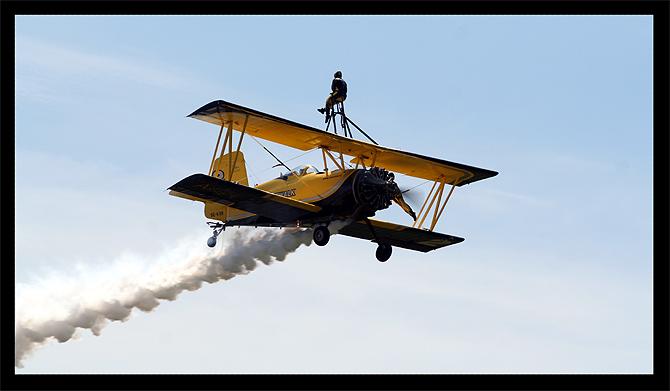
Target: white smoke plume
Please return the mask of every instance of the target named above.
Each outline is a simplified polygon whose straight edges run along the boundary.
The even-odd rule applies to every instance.
[[[269,266],[274,261],[283,261],[287,255],[302,245],[311,245],[313,231],[297,229],[257,229],[241,228],[232,230],[232,235],[226,237],[223,250],[206,248],[201,238],[196,245],[191,241],[185,242],[148,266],[145,261],[127,255],[108,267],[87,268],[80,266],[75,274],[55,275],[30,285],[16,285],[15,353],[15,367],[23,367],[23,361],[37,349],[54,339],[62,343],[78,336],[77,329],[90,329],[94,335],[100,335],[101,330],[111,321],[127,321],[134,307],[147,313],[159,306],[159,300],[175,300],[183,290],[193,291],[199,289],[203,282],[212,283],[254,271],[259,261]]]

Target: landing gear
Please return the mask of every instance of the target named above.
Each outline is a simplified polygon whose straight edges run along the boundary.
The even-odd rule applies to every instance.
[[[217,243],[217,238],[218,236],[225,228],[224,224],[220,223],[208,222],[207,223],[213,230],[213,236],[208,239],[207,241],[207,245],[211,248],[215,247]]]
[[[375,240],[378,244],[378,247],[376,251],[376,258],[381,262],[386,262],[390,257],[392,253],[392,246],[385,242],[381,242],[375,230],[371,223],[366,216],[364,219]]]
[[[392,253],[392,247],[390,244],[386,243],[380,243],[376,251],[376,258],[381,262],[386,262],[390,257]]]
[[[322,225],[315,228],[313,234],[314,243],[315,243],[319,246],[324,246],[328,243],[330,235],[330,231],[327,227]]]

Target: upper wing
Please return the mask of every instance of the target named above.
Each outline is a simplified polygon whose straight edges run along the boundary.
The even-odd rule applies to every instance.
[[[400,225],[381,221],[370,219],[377,235],[381,240],[395,246],[417,251],[426,252],[450,245],[462,242],[464,238],[434,232]],[[341,229],[338,233],[344,235],[364,239],[372,240],[375,239],[364,221],[355,221]]]
[[[361,162],[368,166],[379,166],[391,171],[429,180],[451,184],[456,180],[456,185],[460,186],[498,175],[493,171],[385,147],[345,137],[227,102],[219,100],[205,105],[188,116],[221,126],[232,126],[234,130],[242,131],[246,122],[246,133],[252,136],[302,150],[308,150],[316,148],[325,148],[333,152],[353,156],[352,163]]]
[[[227,181],[203,174],[194,174],[176,183],[168,189],[182,193],[204,200],[215,202],[249,212],[268,217],[280,221],[293,221],[308,214],[320,211],[322,208],[311,204],[295,200],[254,188]]]

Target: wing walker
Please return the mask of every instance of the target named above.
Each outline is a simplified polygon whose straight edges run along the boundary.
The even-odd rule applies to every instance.
[[[205,216],[215,222],[208,222],[214,233],[206,243],[213,248],[221,231],[230,226],[279,227],[312,228],[314,243],[324,247],[329,241],[331,230],[339,234],[368,240],[377,244],[376,258],[383,263],[390,258],[393,246],[425,252],[462,242],[463,238],[435,232],[434,228],[455,188],[495,176],[498,172],[380,146],[345,116],[343,102],[335,104],[326,129],[333,123],[333,133],[298,123],[224,101],[218,100],[203,106],[187,116],[217,125],[220,129],[208,173],[193,174],[170,187],[170,195],[203,202]],[[287,173],[262,184],[250,187],[247,175],[244,155],[240,149],[245,136],[277,143],[303,151],[320,150],[323,166],[306,165],[291,169],[275,156],[280,165],[288,169]],[[402,192],[394,180],[397,173],[434,182],[431,189],[417,214],[405,201]],[[394,202],[415,220],[411,227],[373,219],[377,211],[388,208]],[[354,125],[370,142],[353,139],[349,125]],[[340,115],[340,128],[345,135],[337,135],[335,115]]]

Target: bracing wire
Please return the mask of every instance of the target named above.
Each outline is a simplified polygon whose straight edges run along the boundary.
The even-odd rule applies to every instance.
[[[286,168],[289,172],[292,172],[292,170],[283,162],[268,149],[262,144],[254,137],[252,135],[252,139],[255,141],[267,152],[281,165]],[[298,175],[295,173],[294,173],[294,174]]]
[[[292,170],[283,162],[276,156],[267,148],[262,144],[254,137],[252,136],[248,136],[251,137],[257,143],[276,160],[278,161],[280,165],[284,167],[290,172],[292,172]],[[285,162],[289,162],[296,159],[304,156],[317,150],[319,149],[317,147],[306,152],[300,154],[296,156],[289,159],[285,160]],[[271,166],[259,172],[259,174],[269,170],[277,166]]]
[[[277,165],[268,167],[262,170],[258,174],[252,169],[251,165],[247,163],[246,168],[251,171],[252,176],[256,179],[256,183],[262,183],[258,175],[275,167]],[[249,136],[268,152],[272,156],[283,166],[288,167],[280,161],[276,156],[265,147],[253,136]],[[316,148],[300,154],[289,159],[284,162],[289,162],[313,152],[319,148]],[[247,177],[242,179],[249,179],[250,177],[248,174]],[[290,171],[292,169],[286,168]]]

